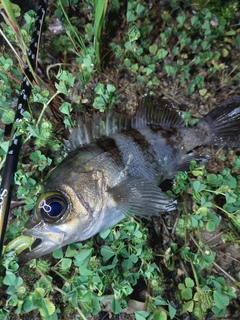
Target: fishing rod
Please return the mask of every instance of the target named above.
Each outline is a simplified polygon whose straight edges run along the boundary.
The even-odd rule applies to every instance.
[[[40,0],[35,21],[34,29],[32,34],[32,38],[29,45],[28,58],[29,63],[25,66],[24,71],[25,75],[22,82],[12,131],[12,138],[8,149],[0,190],[0,258],[1,256],[4,242],[4,238],[8,220],[12,191],[14,182],[14,173],[16,172],[22,141],[21,135],[17,135],[17,128],[20,121],[22,120],[24,111],[28,110],[28,100],[30,96],[34,77],[33,73],[36,68],[38,48],[40,40],[42,28],[47,8],[48,0]]]

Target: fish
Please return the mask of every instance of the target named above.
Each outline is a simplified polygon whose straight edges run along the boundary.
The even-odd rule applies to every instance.
[[[115,225],[127,216],[144,218],[148,219],[176,209],[177,205],[176,200],[169,197],[158,186],[166,179],[172,179],[177,172],[187,170],[191,160],[205,161],[207,157],[200,156],[196,151],[199,146],[208,145],[236,147],[240,147],[240,96],[234,96],[215,107],[208,113],[194,126],[186,126],[183,118],[176,108],[167,106],[162,102],[158,103],[149,97],[143,98],[137,110],[135,117],[124,116],[114,111],[110,111],[106,114],[94,113],[91,117],[86,114],[79,118],[77,127],[71,130],[71,137],[68,143],[69,153],[66,157],[54,170],[36,204],[25,226],[24,235],[38,239],[39,243],[26,253],[26,257],[30,259],[40,257],[69,244],[86,240],[100,232]]]

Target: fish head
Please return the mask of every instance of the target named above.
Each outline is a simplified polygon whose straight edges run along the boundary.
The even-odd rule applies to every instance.
[[[56,185],[54,179],[46,186],[46,190],[39,198],[29,220],[25,226],[24,235],[31,236],[41,241],[39,244],[25,255],[29,258],[36,258],[49,253],[68,244],[89,238],[99,232],[99,228],[104,212],[104,181],[102,173],[98,171],[92,171],[78,174],[76,181],[72,181],[71,185],[68,184]]]

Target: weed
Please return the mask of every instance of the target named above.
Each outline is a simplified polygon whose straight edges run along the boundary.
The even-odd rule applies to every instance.
[[[65,27],[65,33],[55,35],[40,53],[43,63],[48,51],[55,52],[48,77],[43,74],[41,80],[35,75],[36,80],[30,101],[31,107],[17,127],[17,134],[23,135],[25,148],[15,176],[16,196],[24,208],[15,210],[7,231],[5,252],[0,269],[0,284],[4,291],[0,319],[14,318],[16,314],[23,319],[26,312],[46,320],[61,319],[61,315],[86,319],[87,314],[97,315],[106,304],[113,313],[119,313],[126,309],[139,281],[143,280],[145,287],[145,301],[135,309],[136,320],[151,319],[172,319],[183,314],[189,314],[197,319],[203,319],[208,312],[217,316],[225,315],[232,299],[236,298],[236,291],[240,283],[218,264],[217,259],[220,251],[203,238],[203,232],[215,235],[225,222],[224,230],[217,235],[222,242],[239,246],[240,208],[239,178],[240,158],[229,153],[229,166],[214,173],[208,172],[204,166],[196,167],[196,162],[192,162],[188,171],[176,174],[169,196],[183,199],[175,229],[176,237],[161,245],[157,252],[151,248],[150,241],[151,235],[144,223],[127,219],[110,230],[106,230],[89,241],[68,245],[65,251],[61,249],[54,252],[50,258],[33,259],[29,265],[20,265],[17,255],[32,245],[31,237],[19,236],[28,217],[27,211],[33,208],[44,183],[53,167],[65,157],[66,153],[63,143],[65,129],[75,125],[75,112],[92,106],[101,112],[112,108],[119,103],[121,93],[128,90],[128,84],[123,88],[121,81],[124,74],[133,79],[139,87],[149,91],[161,90],[167,94],[188,96],[198,94],[204,102],[213,97],[218,88],[225,85],[236,88],[240,81],[240,73],[236,50],[240,43],[239,30],[234,21],[238,14],[236,1],[230,1],[220,6],[214,1],[171,1],[167,5],[152,7],[150,2],[128,0],[125,7],[120,1],[93,1],[63,0],[57,2],[55,15]],[[13,123],[16,97],[19,93],[27,43],[33,27],[34,12],[25,13],[25,24],[12,30],[12,25],[18,26],[16,19],[20,11],[16,5],[13,12],[9,8],[1,32],[13,53],[6,50],[0,55],[0,111],[1,123],[8,126]],[[1,124],[0,133],[0,168],[4,164],[8,143]],[[177,271],[180,275],[176,286],[168,290],[166,282],[169,272]],[[196,110],[183,112],[186,125],[194,125],[198,120],[192,116]],[[116,79],[108,73],[111,68],[119,70]],[[192,202],[190,207],[184,197],[190,197]],[[49,117],[50,107],[56,117]],[[55,65],[55,58],[62,62]],[[112,64],[110,54],[114,56]],[[107,60],[107,69],[103,67]],[[58,296],[55,302],[56,291]]]
[[[98,96],[94,99],[93,106],[94,108],[101,111],[105,111],[107,108],[108,106],[108,109],[111,109],[114,104],[115,104],[117,100],[116,93],[115,94],[116,88],[112,85],[108,84],[105,89],[105,85],[100,83],[96,86],[95,91],[97,95]]]

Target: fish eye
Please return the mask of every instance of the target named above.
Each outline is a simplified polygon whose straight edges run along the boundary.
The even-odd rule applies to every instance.
[[[68,206],[68,202],[66,198],[61,192],[56,191],[54,192],[48,192],[42,196],[39,200],[37,205],[38,211],[42,219],[47,222],[52,223],[56,222],[63,218],[64,214],[67,212]]]

